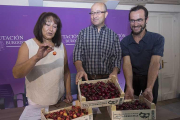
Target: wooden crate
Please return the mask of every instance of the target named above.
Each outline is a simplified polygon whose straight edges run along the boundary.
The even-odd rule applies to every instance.
[[[85,115],[71,120],[93,120],[93,117],[92,108],[87,108],[89,109],[85,109],[88,111],[88,115]],[[53,120],[51,119],[47,119],[45,118],[45,114],[56,112],[64,109],[68,110],[72,109],[72,106],[68,107],[67,107],[55,110],[47,112],[46,113],[44,108],[42,109],[41,110],[41,120]],[[74,101],[76,102],[76,106],[80,106],[80,105],[79,101]]]
[[[108,111],[109,114],[112,120],[155,120],[156,118],[156,108],[155,104],[148,101],[148,100],[141,96],[139,96],[139,101],[140,101],[144,103],[146,103],[146,105],[151,109],[137,110],[116,110],[116,106],[114,105],[107,107]],[[133,100],[131,100],[126,100],[123,102],[129,102]]]
[[[115,76],[111,76],[113,77],[106,79],[102,79],[94,80],[84,81],[80,80],[78,83],[78,91],[79,95],[78,98],[81,104],[81,108],[85,108],[92,107],[90,108],[101,107],[113,105],[122,104],[124,99],[124,93],[121,88],[116,77]],[[81,95],[80,86],[81,84],[88,83],[88,84],[91,83],[98,83],[96,82],[101,81],[107,83],[109,81],[113,82],[119,90],[121,94],[122,95],[118,98],[107,99],[101,100],[90,101],[86,101],[86,98],[85,97]]]

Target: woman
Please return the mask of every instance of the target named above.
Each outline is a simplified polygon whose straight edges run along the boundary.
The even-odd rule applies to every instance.
[[[21,78],[25,77],[26,91],[26,95],[28,99],[28,103],[31,105],[51,105],[56,104],[59,100],[63,98],[66,87],[66,97],[65,102],[69,103],[72,102],[71,90],[70,86],[70,73],[68,65],[67,55],[65,47],[62,42],[61,35],[61,30],[62,26],[61,22],[59,18],[56,14],[49,12],[43,12],[40,16],[34,28],[34,32],[35,38],[30,39],[24,42],[21,46],[19,50],[18,57],[15,65],[13,69],[13,76],[16,78]]]

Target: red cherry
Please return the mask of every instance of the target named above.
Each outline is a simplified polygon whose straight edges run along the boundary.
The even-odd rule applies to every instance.
[[[55,51],[54,50],[53,55],[56,55],[58,53]]]

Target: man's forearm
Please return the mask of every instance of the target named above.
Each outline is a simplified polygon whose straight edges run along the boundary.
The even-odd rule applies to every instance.
[[[74,63],[76,68],[77,72],[82,71],[84,71],[82,64],[82,61],[78,61],[80,60],[77,61]]]
[[[115,67],[113,69],[113,73],[118,74],[119,70],[119,68]]]
[[[133,88],[132,85],[133,74],[132,73],[132,67],[129,65],[123,64],[123,70],[126,82],[127,89],[128,88]]]
[[[134,88],[132,86],[133,75],[131,62],[130,57],[131,56],[124,56],[123,59],[123,70],[126,82],[126,87],[128,88],[132,88],[130,89]]]
[[[159,70],[159,64],[160,66],[159,62],[155,62],[155,63],[150,64],[149,71],[148,70],[148,75],[147,88],[150,88],[152,90],[156,79],[157,79],[158,74]]]

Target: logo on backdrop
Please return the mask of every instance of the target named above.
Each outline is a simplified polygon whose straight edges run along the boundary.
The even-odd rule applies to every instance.
[[[20,47],[23,42],[24,42],[23,37],[22,35],[18,35],[14,36],[0,36],[0,51],[4,50],[6,47]],[[68,35],[62,35],[63,40],[66,45],[75,45],[78,35],[79,34],[70,34]],[[126,35],[123,33],[119,33],[121,34],[116,34],[118,35],[120,40],[122,40]]]
[[[3,51],[5,46],[3,42],[4,41],[0,41],[0,51]]]
[[[66,45],[75,45],[76,41],[78,37],[78,35],[76,34],[72,34],[68,35],[62,35],[62,38],[63,40]],[[120,40],[122,40],[126,35],[123,33],[119,33],[121,34],[116,34],[118,35]]]
[[[77,34],[72,34],[68,35],[62,35],[62,38],[65,44],[68,45],[75,45],[76,41],[76,40],[78,36]]]
[[[0,36],[0,51],[4,50],[6,47],[20,47],[23,42],[24,42],[23,37],[24,36],[17,35],[15,36]]]
[[[124,33],[116,34],[119,36],[120,42],[126,35]]]

